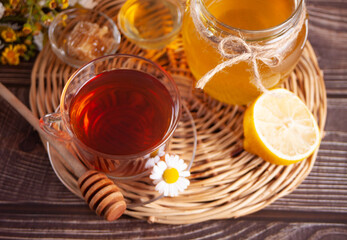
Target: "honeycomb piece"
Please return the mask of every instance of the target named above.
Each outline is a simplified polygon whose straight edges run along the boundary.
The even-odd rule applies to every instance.
[[[80,21],[82,22],[77,23],[69,35],[67,39],[67,51],[69,55],[78,59],[82,61],[89,61],[96,58],[104,55],[112,50],[115,46],[116,42],[109,30],[107,26],[100,27],[98,24],[85,21]]]

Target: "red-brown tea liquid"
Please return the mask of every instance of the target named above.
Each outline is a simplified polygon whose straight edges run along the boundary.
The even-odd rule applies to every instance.
[[[173,101],[168,91],[162,83],[151,75],[135,70],[121,69],[102,73],[87,82],[78,92],[72,101],[70,109],[70,114],[72,130],[83,143],[93,149],[103,153],[115,155],[125,155],[138,153],[152,147],[162,140],[170,125],[173,112]]]

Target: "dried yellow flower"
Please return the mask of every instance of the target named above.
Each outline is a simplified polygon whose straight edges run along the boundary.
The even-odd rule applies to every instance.
[[[25,44],[17,44],[16,46],[15,44],[14,51],[18,53],[19,53],[20,56],[24,56],[26,51],[27,51],[27,48]]]
[[[1,32],[1,34],[2,38],[7,42],[13,42],[17,39],[16,34],[13,29],[9,28],[6,29]]]
[[[32,31],[32,27],[29,23],[25,23],[22,29],[22,32],[26,35],[30,34]]]
[[[57,8],[57,2],[55,0],[51,0],[48,5],[50,9],[53,9]]]
[[[13,45],[9,45],[2,53],[2,55],[1,60],[3,64],[7,63],[11,65],[18,65],[19,63],[19,58],[20,54],[14,50]]]

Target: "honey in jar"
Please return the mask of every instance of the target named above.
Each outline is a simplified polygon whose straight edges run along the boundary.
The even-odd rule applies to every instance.
[[[162,49],[172,41],[175,39],[181,28],[183,15],[183,8],[180,3],[180,0],[127,0],[120,9],[118,16],[118,24],[122,32],[126,37],[134,42],[139,46],[146,49]]]
[[[302,52],[307,36],[307,27],[306,14],[303,0],[245,0],[241,1],[235,0],[191,0],[187,4],[183,25],[183,40],[189,66],[194,77],[198,80],[219,64],[229,59],[221,54],[218,45],[222,39],[232,35],[240,37],[248,44],[254,44],[258,46],[267,46],[283,39],[289,34],[293,35],[290,41],[284,43],[278,48],[274,49],[274,53],[282,56],[282,61],[276,66],[269,66],[260,60],[256,60],[262,85],[268,89],[274,88],[287,78],[295,66]],[[214,75],[204,87],[204,91],[217,100],[230,104],[244,105],[255,99],[261,92],[255,83],[252,66],[249,61],[242,61],[225,68]],[[195,14],[205,31],[201,31],[192,18],[194,10]],[[294,28],[298,29],[297,34],[292,34]],[[304,21],[299,21],[300,17]]]

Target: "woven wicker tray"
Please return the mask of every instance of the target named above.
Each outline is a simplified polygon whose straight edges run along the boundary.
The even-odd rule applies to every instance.
[[[290,193],[301,183],[310,172],[314,164],[318,150],[309,158],[299,163],[288,166],[281,166],[273,165],[243,150],[242,145],[243,132],[242,123],[244,108],[239,106],[232,106],[221,103],[211,98],[200,91],[191,88],[192,76],[188,67],[180,38],[163,50],[143,50],[123,37],[119,52],[143,56],[152,60],[163,66],[175,79],[179,84],[185,86],[180,88],[183,97],[196,125],[198,142],[190,179],[191,184],[187,190],[177,198],[162,198],[141,207],[131,207],[127,209],[126,214],[137,218],[145,219],[149,221],[170,224],[183,224],[200,222],[212,219],[234,218],[246,215],[262,209],[277,199]],[[33,113],[39,117],[47,113],[53,112],[59,104],[59,98],[64,85],[68,78],[75,70],[58,60],[47,44],[38,56],[33,69],[31,79],[30,103]],[[297,94],[306,104],[316,118],[322,133],[324,128],[326,117],[326,92],[322,72],[319,68],[316,57],[311,45],[307,43],[298,65],[283,86]],[[116,19],[117,13],[123,1],[111,0],[102,0],[98,6],[99,10]],[[183,141],[176,144],[172,151],[179,154],[192,147],[193,141]],[[137,192],[141,196],[141,189]]]

